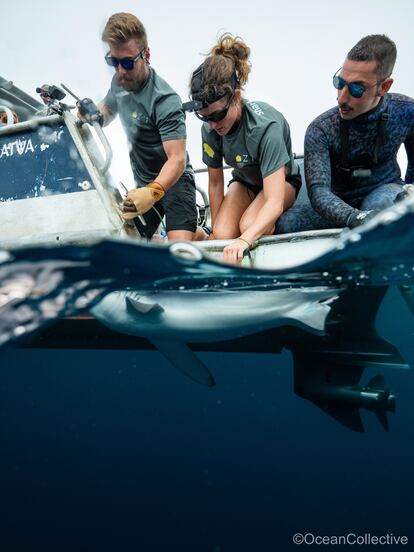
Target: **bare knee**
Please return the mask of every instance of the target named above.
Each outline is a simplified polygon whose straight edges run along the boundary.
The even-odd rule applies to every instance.
[[[226,225],[222,225],[218,224],[213,226],[213,230],[214,238],[219,240],[230,239],[234,239],[240,235],[239,228],[233,225],[232,226]]]
[[[168,242],[169,241],[193,241],[195,236],[195,233],[190,231],[182,230],[172,230],[167,233]]]

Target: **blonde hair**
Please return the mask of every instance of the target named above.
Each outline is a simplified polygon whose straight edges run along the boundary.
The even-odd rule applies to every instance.
[[[148,48],[147,36],[145,28],[141,21],[137,17],[129,13],[121,12],[112,15],[108,20],[102,34],[102,40],[111,45],[118,45],[127,42],[132,39],[136,39],[142,48]]]
[[[220,95],[231,94],[235,88],[242,89],[247,82],[251,68],[251,64],[249,60],[250,53],[250,49],[239,36],[234,36],[230,33],[224,33],[219,38],[217,43],[211,50],[207,58],[203,64],[203,79],[201,92],[203,96],[208,96],[212,94]]]

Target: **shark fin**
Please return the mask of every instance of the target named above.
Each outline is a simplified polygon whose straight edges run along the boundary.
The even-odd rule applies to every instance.
[[[160,316],[164,313],[164,309],[157,303],[153,302],[149,302],[148,299],[142,300],[138,299],[134,299],[126,295],[125,299],[126,307],[128,312],[133,315],[135,314],[144,315],[156,315]]]
[[[212,374],[206,366],[186,344],[175,340],[160,338],[151,338],[150,340],[153,344],[163,355],[166,359],[185,375],[197,383],[210,387],[215,386],[215,381]]]

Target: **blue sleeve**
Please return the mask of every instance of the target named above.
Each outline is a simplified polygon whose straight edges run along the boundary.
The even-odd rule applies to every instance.
[[[305,137],[304,160],[305,176],[309,197],[314,210],[328,221],[338,226],[345,226],[349,216],[355,210],[331,191],[331,165],[328,139],[323,131],[318,126],[310,125],[307,130]]]

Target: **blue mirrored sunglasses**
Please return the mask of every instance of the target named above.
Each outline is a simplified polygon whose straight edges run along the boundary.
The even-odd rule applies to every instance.
[[[387,77],[377,82],[370,86],[364,86],[358,83],[354,82],[349,83],[337,74],[341,69],[340,67],[333,77],[333,86],[338,90],[342,90],[346,85],[348,88],[349,94],[353,97],[357,98],[361,98],[365,91],[369,89],[382,83]]]
[[[132,70],[136,61],[140,58],[144,59],[145,53],[146,48],[143,48],[134,58],[130,58],[126,57],[121,59],[111,56],[109,51],[105,56],[105,60],[109,66],[117,68],[119,64],[124,69],[128,71]]]
[[[349,93],[352,97],[359,98],[363,95],[366,89],[365,87],[357,83],[348,83],[342,78],[337,75],[333,76],[333,83],[334,87],[338,90],[342,90],[347,84]]]

